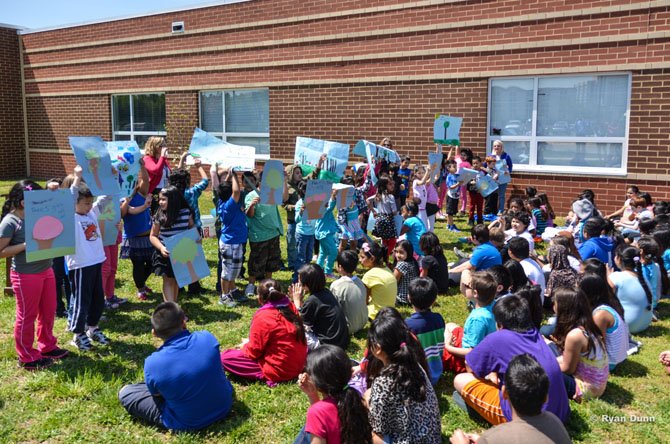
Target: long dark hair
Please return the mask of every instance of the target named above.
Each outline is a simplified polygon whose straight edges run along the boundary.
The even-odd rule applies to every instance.
[[[270,302],[277,302],[288,297],[281,292],[281,287],[279,282],[270,278],[262,281],[259,285],[257,290],[260,301],[264,304]],[[296,330],[296,340],[301,343],[306,344],[305,330],[302,318],[292,310],[289,305],[274,306],[281,313],[283,317],[295,326]]]
[[[424,402],[426,398],[428,381],[423,370],[417,361],[408,343],[415,340],[403,321],[393,317],[385,316],[374,320],[368,332],[368,353],[372,354],[373,348],[378,346],[388,356],[389,364],[382,369],[380,375],[389,377],[392,382],[390,389],[400,391],[410,399],[416,402]]]
[[[404,250],[407,256],[406,262],[408,262],[411,266],[416,267],[417,273],[418,275],[418,270],[419,266],[414,256],[414,251],[412,243],[404,239],[396,242],[396,248],[400,248]]]
[[[438,237],[434,233],[430,232],[425,232],[420,236],[419,243],[420,247],[424,254],[436,257],[443,256],[444,255],[443,250]]]
[[[512,281],[510,292],[515,293],[525,286],[530,285],[530,281],[529,281],[521,264],[516,261],[510,259],[504,263],[504,267],[509,271]]]
[[[543,318],[543,311],[541,295],[541,287],[538,285],[532,285],[528,284],[514,291],[515,295],[527,301],[532,321],[535,327],[539,330],[542,324]]]
[[[652,303],[653,297],[644,277],[642,269],[642,264],[640,260],[640,252],[637,247],[621,245],[616,252],[616,256],[619,257],[622,267],[622,269],[635,272],[641,285],[645,292],[648,304],[646,309],[650,311],[652,310]]]
[[[556,290],[553,297],[556,304],[556,315],[557,313],[556,327],[553,336],[562,351],[565,345],[565,340],[569,332],[575,328],[583,328],[587,333],[588,345],[587,354],[591,354],[595,349],[596,345],[593,338],[600,342],[600,346],[604,348],[604,339],[601,331],[594,322],[592,314],[592,309],[587,296],[580,290],[564,287]]]
[[[4,218],[7,214],[13,210],[23,208],[21,203],[24,199],[24,191],[42,190],[42,187],[37,183],[31,180],[25,179],[27,180],[22,180],[14,184],[8,193],[7,198],[2,208],[2,214],[1,218]]]
[[[642,236],[638,241],[638,247],[646,261],[655,262],[659,267],[662,294],[667,294],[668,289],[670,289],[670,280],[665,270],[665,266],[661,256],[662,254],[659,243],[657,241],[654,236]]]
[[[168,228],[172,226],[178,219],[179,214],[182,209],[188,208],[192,216],[194,211],[190,207],[183,194],[177,187],[171,185],[161,189],[160,194],[167,198],[167,209],[164,211],[159,207],[156,213],[155,218],[161,227]]]
[[[597,274],[590,273],[583,276],[579,284],[579,289],[588,297],[591,307],[594,309],[601,305],[607,305],[614,309],[623,319],[624,315],[624,310],[619,300],[614,295],[611,289],[605,280]]]
[[[368,418],[368,412],[358,391],[348,386],[348,382],[351,377],[351,361],[345,352],[339,347],[327,344],[323,344],[307,355],[306,372],[318,390],[336,401],[341,433],[341,443],[345,444],[372,443],[372,430]]]
[[[381,175],[378,179],[376,186],[377,190],[376,195],[376,200],[379,201],[383,200],[383,196],[388,194],[388,184],[393,181],[391,179],[388,175]]]

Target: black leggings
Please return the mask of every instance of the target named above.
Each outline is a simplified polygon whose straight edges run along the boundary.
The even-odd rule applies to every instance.
[[[152,270],[152,262],[151,258],[132,258],[131,256],[133,280],[138,290],[144,287],[148,278],[151,274]]]

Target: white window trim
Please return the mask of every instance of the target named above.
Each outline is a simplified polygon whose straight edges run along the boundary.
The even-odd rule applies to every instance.
[[[161,94],[166,95],[162,92],[149,92],[145,93],[121,94],[114,94],[110,96],[112,127],[112,140],[115,141],[117,135],[129,135],[131,140],[135,141],[135,136],[160,136],[167,137],[167,131],[137,131],[133,130],[134,117],[133,104],[133,96],[140,95],[152,95]],[[120,97],[122,96],[129,96],[130,116],[130,131],[114,131],[114,118],[115,114],[114,109],[114,97]],[[167,123],[167,112],[166,114],[166,125]]]
[[[227,137],[249,137],[268,138],[268,147],[269,143],[270,133],[253,133],[231,132],[226,132],[225,111],[225,93],[230,91],[253,90],[269,90],[266,88],[241,88],[237,89],[226,89],[204,90],[200,90],[198,93],[198,101],[199,127],[202,128],[202,102],[201,98],[203,93],[207,93],[218,92],[222,93],[222,118],[223,120],[222,124],[223,132],[210,131],[206,131],[210,134],[222,138],[222,140],[227,142]],[[270,154],[257,154],[254,155],[256,160],[270,160]]]
[[[578,175],[627,176],[628,146],[630,123],[630,114],[632,86],[632,72],[595,72],[593,73],[579,73],[555,75],[501,77],[489,78],[488,85],[487,124],[487,141],[486,152],[489,153],[493,140],[500,140],[504,142],[529,142],[529,165],[514,163],[514,171],[534,173],[566,173]],[[626,112],[626,123],[624,137],[578,137],[570,136],[564,137],[536,136],[537,116],[537,102],[539,78],[590,76],[628,75],[628,102]],[[534,80],[531,136],[508,136],[503,135],[497,136],[491,135],[491,94],[492,82],[496,80],[509,80],[529,77]],[[622,159],[622,168],[607,168],[549,165],[537,165],[537,145],[541,142],[580,142],[603,143],[620,143],[622,147],[621,155]]]

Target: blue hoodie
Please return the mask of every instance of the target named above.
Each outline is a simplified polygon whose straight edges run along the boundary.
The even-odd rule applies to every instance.
[[[578,251],[583,261],[595,257],[605,264],[611,264],[610,255],[614,247],[610,239],[606,237],[599,237],[595,238],[589,238],[579,247]]]

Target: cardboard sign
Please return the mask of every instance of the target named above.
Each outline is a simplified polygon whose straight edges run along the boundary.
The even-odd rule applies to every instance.
[[[434,123],[434,142],[443,145],[451,145],[460,146],[460,138],[459,134],[463,119],[459,117],[454,117],[442,115],[436,115]]]
[[[307,220],[320,219],[325,215],[326,207],[332,192],[332,182],[325,180],[309,180],[307,183],[304,201],[304,210],[305,214],[303,215]]]
[[[120,193],[120,188],[118,178],[113,172],[111,160],[106,143],[99,137],[79,137],[69,136],[69,142],[77,162],[82,168],[82,176],[93,195],[97,196],[106,195],[115,195]]]
[[[24,207],[26,254],[26,262],[30,262],[75,254],[75,240],[74,231],[75,227],[74,206],[74,199],[69,189],[60,189],[55,191],[45,190],[28,191],[24,192]]]
[[[170,260],[176,280],[180,288],[206,277],[210,275],[209,267],[205,258],[203,249],[201,243],[197,242],[200,238],[199,233],[195,227],[165,239],[164,243],[169,252],[169,256]]]
[[[98,208],[99,213],[98,220],[98,225],[103,242],[103,246],[107,246],[116,244],[119,231],[116,226],[119,222],[121,218],[120,205],[118,195],[110,198],[106,198],[99,203]]]
[[[112,166],[118,171],[118,179],[122,197],[127,197],[131,196],[137,183],[140,170],[140,166],[139,162],[142,157],[139,147],[135,141],[113,141],[111,142],[105,142],[106,147],[110,157]]]
[[[224,168],[235,168],[241,171],[252,171],[255,166],[255,147],[234,145],[223,141],[199,128],[196,128],[189,146],[189,153],[192,158],[200,158],[202,163],[212,165],[217,164]]]
[[[309,138],[305,137],[296,137],[296,146],[294,159],[295,163],[300,166],[305,176],[309,175],[316,167],[322,154],[328,155],[319,174],[319,179],[337,182],[342,178],[346,169],[348,162],[350,146],[342,143]]]
[[[283,163],[279,160],[267,160],[264,166],[260,190],[260,204],[280,205],[283,201],[284,179],[285,175]]]
[[[506,184],[511,181],[511,177],[507,163],[504,159],[501,159],[496,161],[495,167],[498,173],[498,178],[497,180],[498,184]]]
[[[337,209],[345,208],[349,208],[353,204],[354,198],[354,188],[352,185],[340,184],[334,184],[332,188],[337,191],[336,195]]]

